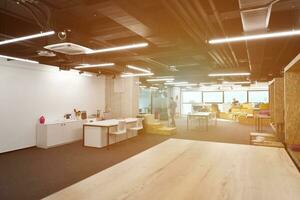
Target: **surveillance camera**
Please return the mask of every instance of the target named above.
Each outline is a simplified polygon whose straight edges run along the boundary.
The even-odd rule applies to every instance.
[[[58,32],[58,36],[60,40],[65,40],[67,36],[66,32],[64,31],[60,31],[62,32]]]

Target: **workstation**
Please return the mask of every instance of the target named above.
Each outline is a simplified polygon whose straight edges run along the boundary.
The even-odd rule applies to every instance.
[[[300,23],[300,2],[296,0],[244,0],[227,2],[219,0],[169,0],[106,0],[102,1],[86,0],[2,0],[0,4],[0,123],[0,199],[146,199],[220,199],[300,200],[300,95]]]

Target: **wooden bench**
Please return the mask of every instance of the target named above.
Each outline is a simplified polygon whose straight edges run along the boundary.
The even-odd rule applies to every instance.
[[[275,134],[269,133],[263,133],[255,132],[251,132],[250,135],[250,144],[258,146],[263,146],[276,147],[283,148],[284,146],[281,142],[275,141],[277,140],[277,136],[276,138]],[[258,137],[260,137],[264,139],[262,140],[258,139]]]
[[[276,138],[275,134],[269,133],[263,133],[255,132],[251,132],[250,135],[250,139],[251,141],[252,137],[258,137],[256,136],[267,138],[277,139]]]
[[[284,148],[284,145],[280,142],[274,141],[270,141],[266,140],[262,141],[254,139],[255,140],[251,140],[251,143],[252,145],[261,146],[273,147]]]
[[[160,127],[162,128],[158,128],[157,132],[153,134],[166,135],[171,135],[176,134],[176,127]]]

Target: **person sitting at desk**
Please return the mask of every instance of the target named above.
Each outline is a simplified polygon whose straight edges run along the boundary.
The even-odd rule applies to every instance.
[[[233,97],[232,106],[236,106],[239,105],[239,101],[234,98]]]

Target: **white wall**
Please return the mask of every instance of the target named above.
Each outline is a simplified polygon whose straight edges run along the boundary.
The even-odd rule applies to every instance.
[[[105,78],[89,77],[78,75],[78,73],[60,71],[55,67],[46,66],[46,65],[31,64],[14,61],[8,61],[0,60],[0,128],[0,153],[13,150],[34,146],[36,145],[36,125],[38,118],[42,115],[46,116],[46,120],[62,119],[65,113],[73,113],[73,109],[86,110],[88,114],[96,113],[97,109],[104,109],[105,105]]]

